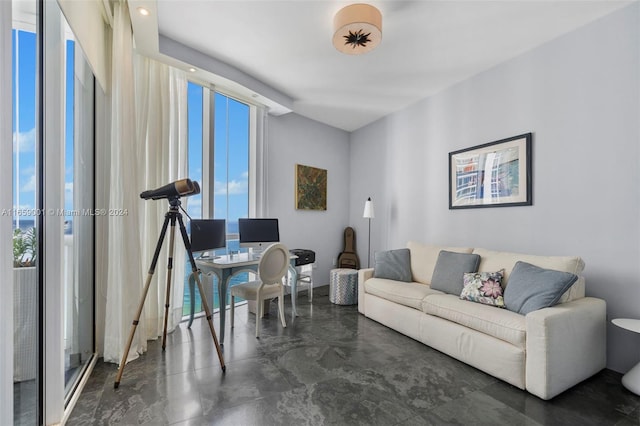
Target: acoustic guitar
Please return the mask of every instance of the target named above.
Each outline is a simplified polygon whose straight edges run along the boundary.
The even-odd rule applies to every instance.
[[[344,232],[344,250],[340,254],[337,261],[338,267],[341,268],[359,269],[360,264],[358,256],[355,250],[355,232],[353,228],[347,227]]]

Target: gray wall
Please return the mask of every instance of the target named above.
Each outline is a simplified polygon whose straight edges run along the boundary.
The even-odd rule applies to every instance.
[[[349,210],[349,133],[291,113],[280,117],[270,116],[268,120],[267,141],[267,216],[279,218],[281,240],[290,248],[303,248],[315,251],[317,267],[314,271],[314,286],[327,285],[329,281],[329,271],[332,267],[332,261],[343,249],[343,230],[348,225]],[[327,211],[296,210],[294,204],[295,164],[311,166],[327,170]]]
[[[369,195],[375,201],[376,217],[372,222],[372,251],[403,247],[410,240],[436,244],[460,245],[536,254],[583,256],[586,264],[587,295],[606,298],[609,318],[624,317],[640,318],[639,148],[640,144],[640,7],[637,3],[459,84],[351,134],[350,193],[350,218],[359,233],[359,247],[366,247],[366,221],[361,217],[364,202]],[[458,210],[448,210],[448,152],[520,134],[533,131],[533,206]],[[608,324],[608,366],[614,370],[625,371],[639,360],[640,336]]]

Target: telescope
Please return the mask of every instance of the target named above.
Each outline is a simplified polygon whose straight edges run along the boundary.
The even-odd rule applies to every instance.
[[[141,198],[145,200],[157,200],[167,198],[178,198],[182,196],[186,196],[195,195],[200,193],[200,188],[198,183],[187,178],[179,180],[173,182],[156,189],[143,191],[140,195]]]
[[[192,275],[197,283],[201,298],[202,305],[217,352],[223,373],[226,371],[223,355],[213,325],[213,314],[209,308],[203,285],[200,279],[200,273],[194,259],[191,244],[180,212],[181,206],[180,197],[199,194],[200,190],[198,183],[187,178],[178,180],[158,188],[140,193],[140,197],[145,200],[168,199],[169,206],[154,253],[142,294],[130,331],[113,387],[118,389],[135,334],[155,271],[156,266],[169,225],[170,225],[169,257],[168,255],[164,324],[162,344],[162,351],[166,349],[166,339],[170,305],[171,288],[174,248],[174,244],[176,221],[179,226],[181,235],[192,269]]]

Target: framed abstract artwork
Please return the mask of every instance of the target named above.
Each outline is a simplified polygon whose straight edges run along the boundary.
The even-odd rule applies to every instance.
[[[295,208],[301,210],[327,210],[327,170],[304,165],[296,164],[295,177]]]
[[[516,206],[532,205],[532,177],[531,156],[532,133],[524,134],[449,153],[449,209]]]

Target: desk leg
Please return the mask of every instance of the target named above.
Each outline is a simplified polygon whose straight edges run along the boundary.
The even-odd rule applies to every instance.
[[[219,283],[219,297],[220,329],[220,344],[223,344],[224,340],[225,332],[225,322],[227,302],[227,290],[229,286],[229,282],[231,275],[228,269],[224,269],[218,281]]]
[[[193,323],[195,312],[195,280],[194,273],[191,273],[188,280],[188,284],[190,292],[190,314],[189,321],[187,327],[187,328],[191,328],[192,323]],[[209,300],[214,300],[212,299],[206,299]]]
[[[298,276],[297,271],[294,266],[289,266],[289,270],[291,274],[291,289],[292,311],[292,321],[294,321],[296,316],[298,316],[296,307],[297,295],[297,286]]]

